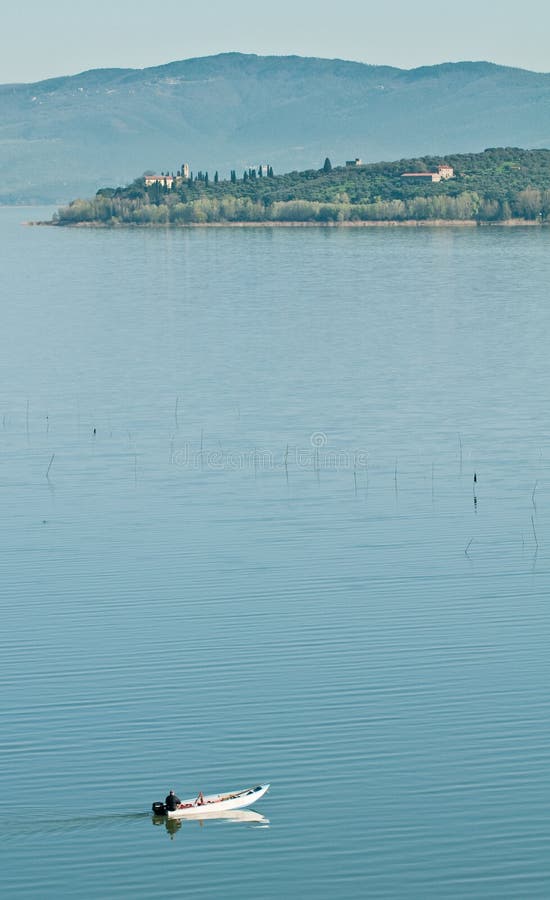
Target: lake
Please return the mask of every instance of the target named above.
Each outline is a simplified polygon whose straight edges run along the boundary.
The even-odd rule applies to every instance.
[[[21,227],[21,221],[48,216],[47,210],[1,209],[2,278],[0,381],[0,540],[1,868],[5,896],[272,898],[547,898],[550,894],[550,653],[550,472],[550,231],[541,229],[286,229],[100,230]],[[251,819],[186,821],[174,830],[152,820],[150,806],[173,788],[182,797],[264,783],[272,785]]]

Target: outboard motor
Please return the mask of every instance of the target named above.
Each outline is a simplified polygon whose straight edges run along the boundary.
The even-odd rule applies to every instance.
[[[155,815],[160,816],[164,816],[166,813],[166,808],[164,802],[154,802],[152,805],[152,810]]]

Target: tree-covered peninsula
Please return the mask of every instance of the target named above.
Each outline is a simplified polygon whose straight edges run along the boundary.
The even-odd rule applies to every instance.
[[[528,150],[513,148],[493,148],[480,153],[417,158],[363,165],[359,159],[334,168],[328,158],[320,169],[276,175],[271,167],[262,165],[220,179],[218,173],[198,172],[194,175],[185,164],[176,172],[149,173],[125,187],[100,189],[92,200],[74,200],[54,216],[53,223],[60,225],[175,225],[219,223],[320,223],[470,221],[493,223],[517,220],[550,222],[550,149]]]

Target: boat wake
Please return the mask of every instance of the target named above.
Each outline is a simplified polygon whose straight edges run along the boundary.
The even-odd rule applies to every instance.
[[[18,838],[23,834],[28,834],[30,830],[35,834],[47,833],[51,835],[77,831],[105,828],[110,826],[114,827],[127,826],[150,818],[150,812],[118,812],[81,816],[72,816],[51,818],[42,812],[39,816],[36,812],[23,818],[19,816],[15,819],[5,818],[0,828],[0,840]]]

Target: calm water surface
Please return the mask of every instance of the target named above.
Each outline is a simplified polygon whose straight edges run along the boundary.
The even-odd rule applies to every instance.
[[[105,231],[22,228],[19,223],[46,211],[0,210],[2,273],[0,381],[0,768],[2,884],[7,896],[56,897],[334,898],[547,898],[550,894],[550,608],[550,293],[550,232],[534,230],[279,230]],[[150,804],[172,787],[182,796],[264,782],[273,786],[257,810],[268,820],[185,822],[173,834],[151,820]]]

